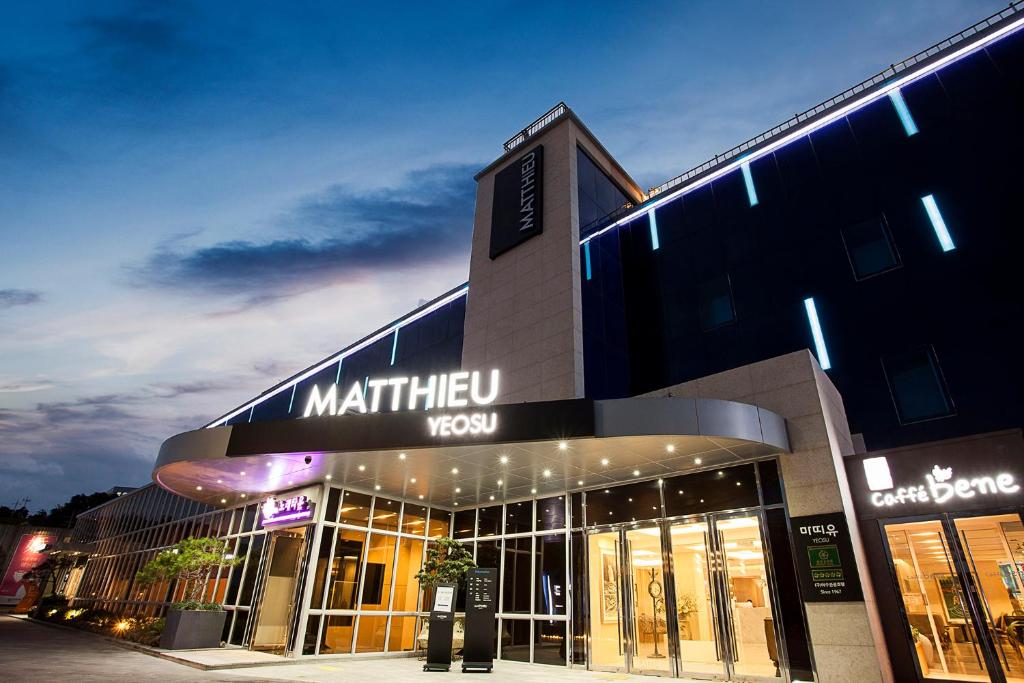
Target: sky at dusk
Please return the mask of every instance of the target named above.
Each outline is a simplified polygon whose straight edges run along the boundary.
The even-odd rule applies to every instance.
[[[167,436],[196,427],[466,279],[475,189],[473,174],[500,154],[502,142],[560,100],[566,101],[643,188],[669,178],[1002,8],[1002,0],[865,0],[855,3],[766,2],[580,3],[101,2],[6,3],[0,29],[0,506],[28,496],[32,510],[56,505],[76,493],[147,483],[159,445]]]

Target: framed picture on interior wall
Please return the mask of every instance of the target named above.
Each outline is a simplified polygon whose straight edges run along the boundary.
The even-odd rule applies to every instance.
[[[935,580],[942,599],[942,605],[947,623],[961,624],[966,623],[966,613],[959,585],[957,580],[952,574],[936,575]]]
[[[618,621],[618,589],[619,585],[617,564],[614,552],[602,550],[601,555],[601,619],[602,623],[614,623]]]

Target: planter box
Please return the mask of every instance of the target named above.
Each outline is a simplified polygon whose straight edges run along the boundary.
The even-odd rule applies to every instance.
[[[165,626],[162,633],[159,646],[164,649],[178,650],[187,649],[216,648],[220,646],[223,628],[227,614],[225,610],[211,611],[170,609],[167,614]]]

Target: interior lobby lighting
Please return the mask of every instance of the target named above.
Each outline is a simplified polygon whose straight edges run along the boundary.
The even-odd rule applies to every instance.
[[[930,194],[920,198],[925,208],[930,221],[938,239],[943,252],[947,252],[956,248],[935,200],[934,195]]]
[[[804,300],[806,313],[811,330],[820,366],[824,370],[830,369],[831,365],[826,347],[822,329],[820,323],[813,298],[808,298]]]

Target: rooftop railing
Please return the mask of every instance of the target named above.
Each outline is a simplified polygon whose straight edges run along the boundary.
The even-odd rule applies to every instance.
[[[648,199],[704,174],[803,123],[827,112],[856,96],[880,86],[900,73],[937,55],[946,51],[978,33],[985,31],[1024,11],[1024,0],[1015,0],[1006,8],[930,47],[888,68],[858,84],[766,131],[661,184],[648,190]]]
[[[504,143],[504,149],[506,153],[511,151],[528,140],[531,137],[535,135],[542,129],[570,111],[567,105],[563,102],[560,102],[517,134]]]

